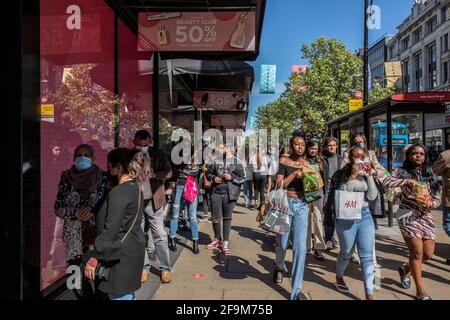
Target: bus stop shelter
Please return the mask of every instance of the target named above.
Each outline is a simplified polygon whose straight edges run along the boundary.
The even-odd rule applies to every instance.
[[[446,112],[450,111],[450,92],[423,92],[419,93],[408,93],[396,94],[356,111],[351,112],[327,123],[326,128],[327,135],[335,137],[339,140],[339,152],[342,154],[348,150],[351,144],[352,137],[357,134],[363,134],[367,139],[368,147],[375,152],[381,164],[389,171],[396,167],[401,166],[405,159],[405,150],[410,144],[420,143],[429,147],[435,140],[439,141],[442,148],[448,147],[447,138],[450,132],[450,114],[446,117]],[[389,204],[389,225],[392,226],[392,204]],[[437,130],[431,125],[438,120],[443,125]]]

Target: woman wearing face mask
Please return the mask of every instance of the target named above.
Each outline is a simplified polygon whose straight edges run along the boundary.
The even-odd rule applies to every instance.
[[[427,169],[427,159],[426,150],[424,146],[420,144],[414,144],[407,149],[404,163],[402,168],[396,168],[384,181],[385,186],[391,188],[401,187],[401,200],[397,214],[397,219],[400,230],[409,249],[410,253],[409,262],[399,268],[400,282],[405,289],[409,289],[411,285],[410,276],[412,274],[416,287],[416,300],[431,300],[426,291],[423,285],[422,276],[422,264],[431,259],[434,253],[436,235],[435,234],[435,223],[431,211],[440,206],[441,184],[436,175]],[[420,196],[417,192],[419,188],[428,191]]]
[[[83,254],[93,242],[96,235],[95,228],[93,209],[101,200],[107,191],[108,175],[101,170],[98,166],[94,164],[95,157],[94,150],[90,145],[82,144],[77,147],[74,151],[74,163],[70,169],[62,173],[58,188],[57,196],[54,207],[56,216],[64,220],[63,233],[63,239],[66,249],[66,259],[69,265],[74,264],[79,266]]]
[[[367,300],[373,300],[374,286],[374,261],[375,227],[370,213],[368,201],[376,199],[377,194],[377,190],[370,165],[364,162],[366,155],[365,150],[358,144],[354,144],[349,151],[349,162],[346,166],[335,173],[331,181],[329,194],[325,208],[325,226],[335,226],[340,245],[340,252],[337,259],[336,283],[334,284],[338,291],[348,293],[349,290],[343,278],[346,269],[351,258],[354,246],[358,247],[358,252],[361,263],[364,276],[364,283]],[[360,219],[350,220],[338,219],[339,209],[335,207],[335,199],[339,195],[338,190],[360,193],[364,193],[364,200],[362,206]]]
[[[326,249],[323,225],[323,199],[324,195],[323,188],[319,188],[321,198],[309,204],[309,212],[310,214],[308,228],[308,237],[307,244],[308,252],[312,249],[314,249],[314,255],[317,260],[322,261],[325,259],[321,251]],[[324,180],[324,160],[319,154],[319,142],[315,140],[309,140],[306,145],[306,157],[312,168],[316,170],[322,177]]]
[[[353,137],[352,144],[357,145],[365,151],[365,156],[364,161],[366,165],[372,167],[370,174],[374,176],[375,181],[377,188],[377,197],[373,201],[369,201],[369,209],[371,212],[372,217],[374,221],[375,228],[377,231],[378,227],[376,216],[378,215],[382,215],[385,205],[384,191],[382,186],[382,182],[386,176],[386,169],[380,164],[376,155],[375,151],[368,149],[367,141],[364,135],[358,134]],[[341,168],[345,167],[349,162],[348,153],[345,153],[343,159],[341,163]],[[360,263],[356,251],[353,256],[353,262]],[[380,268],[381,266],[377,264],[375,256],[374,259],[375,267]]]
[[[141,225],[144,208],[143,194],[139,186],[148,177],[150,170],[150,162],[148,157],[137,150],[130,150],[123,148],[112,150],[108,155],[108,168],[112,176],[116,178],[118,185],[110,191],[97,216],[97,231],[98,235],[95,240],[92,256],[87,263],[85,269],[85,275],[89,280],[94,280],[97,267],[102,266],[107,267],[107,276],[102,279],[99,285],[99,290],[109,295],[112,300],[135,300],[135,291],[141,287],[141,274],[144,266],[145,244],[145,237]]]
[[[290,232],[281,236],[277,234],[276,260],[273,278],[276,283],[282,283],[283,279],[283,272],[288,272],[285,264],[285,260],[289,239],[292,238],[293,254],[292,281],[292,292],[290,298],[292,300],[306,300],[306,296],[301,292],[305,265],[307,244],[306,246],[308,223],[308,205],[304,199],[303,177],[304,178],[303,168],[310,163],[303,159],[306,145],[305,138],[301,136],[296,135],[290,140],[291,152],[289,157],[281,157],[277,177],[277,187],[283,187],[287,189],[287,194],[289,206],[289,216],[291,220],[291,228]]]
[[[232,148],[222,143],[219,147],[219,153],[215,158],[213,162],[208,165],[207,177],[209,181],[212,181],[211,210],[213,220],[212,220],[214,235],[212,242],[205,249],[212,250],[219,249],[226,255],[231,254],[231,249],[229,244],[232,222],[233,211],[240,194],[240,186],[244,183],[246,176],[245,168],[242,162],[236,157]]]

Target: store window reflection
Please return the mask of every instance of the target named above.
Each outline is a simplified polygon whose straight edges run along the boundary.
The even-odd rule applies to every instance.
[[[418,113],[413,113],[409,114],[392,114],[392,166],[393,168],[402,166],[405,159],[405,153],[408,146],[417,143],[423,143],[423,130],[422,115]]]
[[[96,157],[95,162],[101,169],[106,170],[106,153],[114,147],[114,88],[105,84],[107,79],[114,79],[114,14],[103,0],[40,0],[41,92],[41,202],[41,252],[41,290],[46,288],[64,275],[66,270],[65,244],[62,239],[64,220],[56,217],[54,207],[59,182],[62,172],[70,168],[74,161],[74,151],[77,146],[84,143],[94,147]],[[94,74],[98,65],[103,65],[102,73]]]
[[[138,52],[138,37],[121,21],[119,21],[119,61],[118,84],[120,100],[119,115],[119,135],[120,139],[119,144],[122,147],[132,147],[135,133],[140,130],[146,130],[153,134],[153,97],[152,93],[153,79],[153,56],[152,52]]]

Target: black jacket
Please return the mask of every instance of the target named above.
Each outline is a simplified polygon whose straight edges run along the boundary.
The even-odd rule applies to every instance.
[[[214,193],[217,184],[215,184],[213,178],[217,176],[223,178],[225,171],[229,173],[232,177],[232,180],[227,182],[228,196],[231,201],[237,201],[239,198],[240,190],[240,186],[245,182],[246,178],[246,173],[244,165],[235,157],[233,159],[233,163],[228,165],[223,161],[219,160],[215,160],[211,165],[208,165],[208,170],[206,174],[207,179],[212,182],[212,192]]]
[[[139,188],[137,182],[126,182],[117,186],[109,192],[108,196],[97,216],[97,236],[95,240],[93,256],[99,260],[99,262],[109,267],[108,277],[100,283],[99,288],[102,292],[117,295],[127,294],[138,290],[141,286],[141,276],[144,264],[145,240],[144,234],[141,227],[144,207],[143,195]],[[138,206],[138,192],[141,192],[141,198],[139,209]],[[131,230],[125,240],[121,242],[128,230]]]

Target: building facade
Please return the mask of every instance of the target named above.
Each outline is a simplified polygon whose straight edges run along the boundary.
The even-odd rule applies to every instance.
[[[389,35],[385,35],[374,43],[375,44],[371,45],[368,51],[368,56],[369,66],[371,74],[370,76],[372,85],[379,83],[381,87],[385,88],[387,84],[385,68],[385,62],[387,62],[388,56],[388,42],[394,37]]]
[[[396,36],[387,43],[387,61],[400,61],[402,64],[402,76],[403,92],[440,91],[450,91],[450,47],[449,43],[450,31],[450,0],[429,0],[421,2],[414,2],[411,14],[398,27],[398,32]]]
[[[424,1],[414,1],[411,13],[397,28],[399,33],[387,41],[387,61],[400,61],[402,68],[402,92],[413,92],[436,91],[450,91],[450,0],[426,0]],[[430,150],[445,148],[447,137],[450,131],[450,109],[448,106],[445,114],[426,115],[424,120],[426,129],[424,143]]]

